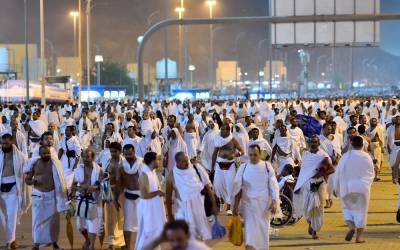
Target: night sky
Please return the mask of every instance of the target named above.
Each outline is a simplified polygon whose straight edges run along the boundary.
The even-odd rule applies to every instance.
[[[100,54],[113,61],[131,62],[131,53],[124,48],[131,47],[137,52],[138,43],[137,37],[144,34],[147,28],[147,20],[149,15],[156,10],[161,10],[160,14],[155,18],[153,24],[163,19],[162,13],[163,5],[163,0],[92,0],[92,4],[105,2],[109,5],[99,5],[92,8],[91,28],[92,32],[92,42],[100,46]],[[268,59],[266,42],[260,52],[257,47],[259,41],[267,38],[267,25],[227,25],[221,30],[216,33],[214,41],[214,53],[215,61],[222,60],[234,60],[234,41],[237,34],[246,30],[246,37],[239,39],[238,48],[239,66],[251,76],[256,77],[258,71],[257,66],[260,56]],[[53,42],[55,56],[73,56],[73,17],[68,13],[78,10],[78,0],[45,0],[45,37]],[[24,23],[23,0],[0,0],[0,35],[4,36],[12,43],[24,43]],[[202,55],[209,56],[209,26],[191,26],[188,32],[188,52],[196,69],[193,77],[199,81],[206,81],[208,77],[208,60]],[[268,14],[267,0],[217,0],[217,4],[213,8],[213,17],[254,16],[263,16]],[[381,21],[381,40],[380,47],[387,52],[400,56],[400,21]],[[28,0],[28,42],[39,44],[39,0]],[[209,8],[203,0],[184,0],[184,17],[209,17]],[[163,32],[161,30],[151,38],[151,50],[150,61],[152,65],[163,57]],[[178,27],[170,27],[169,32],[169,57],[173,60],[178,61]],[[381,0],[381,13],[389,13],[400,12],[400,0]],[[174,9],[180,5],[180,0],[168,0],[168,16],[177,18],[178,14]],[[84,66],[86,59],[86,19],[83,19],[83,44]],[[50,53],[50,47],[46,44],[46,58]],[[96,48],[92,47],[91,52],[94,58]],[[145,53],[145,61],[147,57]]]

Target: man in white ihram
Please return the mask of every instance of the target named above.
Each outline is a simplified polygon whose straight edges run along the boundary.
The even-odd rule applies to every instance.
[[[0,162],[0,173],[1,177],[0,182],[0,217],[5,231],[6,245],[6,249],[15,249],[19,246],[15,237],[16,227],[20,220],[21,215],[26,212],[30,205],[30,194],[28,191],[27,186],[24,182],[24,176],[22,172],[22,166],[27,159],[25,154],[18,150],[16,146],[13,143],[13,137],[9,134],[4,134],[1,139]]]
[[[356,243],[362,243],[366,241],[362,238],[363,231],[366,226],[367,220],[368,207],[370,198],[370,191],[372,183],[374,179],[374,166],[371,158],[367,153],[363,151],[363,139],[357,135],[352,141],[353,150],[349,151],[343,155],[336,168],[336,172],[334,176],[334,194],[340,199],[342,210],[342,214],[345,221],[349,227],[349,231],[344,239],[350,242],[357,229]]]
[[[315,239],[319,238],[316,233],[318,231],[322,228],[323,220],[323,211],[324,207],[323,202],[326,190],[326,186],[324,178],[331,174],[335,171],[328,154],[324,151],[319,149],[320,144],[318,136],[315,135],[311,137],[309,142],[310,148],[303,156],[301,169],[294,191],[295,195],[300,191],[300,199],[299,201],[302,205],[303,214],[309,225],[308,232]],[[323,163],[326,169],[318,170]]]
[[[175,156],[176,165],[174,166],[173,170],[169,172],[166,178],[166,194],[168,217],[169,221],[176,219],[183,219],[189,224],[191,236],[194,238],[198,234],[203,240],[211,239],[211,229],[207,220],[204,208],[204,199],[201,193],[203,189],[209,195],[212,205],[212,211],[214,216],[218,215],[219,210],[216,204],[213,193],[211,189],[211,183],[205,170],[201,165],[197,164],[197,166],[190,164],[189,158],[187,154],[183,152],[178,152]],[[173,190],[175,195],[174,204],[174,210],[175,214],[172,213],[172,194]]]
[[[233,210],[233,215],[238,215],[238,208],[240,200],[242,199],[243,214],[245,231],[245,249],[255,249],[260,250],[269,248],[270,217],[270,213],[278,217],[281,216],[279,193],[279,189],[274,170],[269,162],[261,161],[261,148],[257,145],[251,145],[248,150],[248,154],[249,162],[241,165],[237,173],[235,180],[232,194]]]

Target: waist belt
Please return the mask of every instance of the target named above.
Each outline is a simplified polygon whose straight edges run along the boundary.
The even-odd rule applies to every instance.
[[[397,141],[393,143],[395,144],[393,145],[400,146],[400,141]]]
[[[16,185],[16,182],[12,182],[14,183],[2,183],[0,187],[0,191],[5,193],[10,192],[12,188]]]
[[[228,169],[232,166],[231,165],[235,163],[234,161],[230,162],[217,162],[221,170],[230,170]]]
[[[135,200],[139,198],[140,197],[139,195],[126,192],[124,194],[125,198],[129,199],[130,200]]]
[[[37,143],[40,141],[40,137],[34,137],[30,136],[30,138],[29,138],[32,142]]]
[[[320,181],[322,182],[312,183],[310,185],[310,191],[315,192],[317,192],[320,186],[324,181]]]

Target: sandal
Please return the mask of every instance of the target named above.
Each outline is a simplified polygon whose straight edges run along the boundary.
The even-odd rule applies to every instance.
[[[355,229],[352,229],[346,234],[345,239],[347,241],[351,241],[355,233]]]

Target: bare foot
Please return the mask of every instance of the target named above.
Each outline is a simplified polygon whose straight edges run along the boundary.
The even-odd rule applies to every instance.
[[[366,241],[361,237],[357,237],[356,239],[356,243],[363,243]]]

